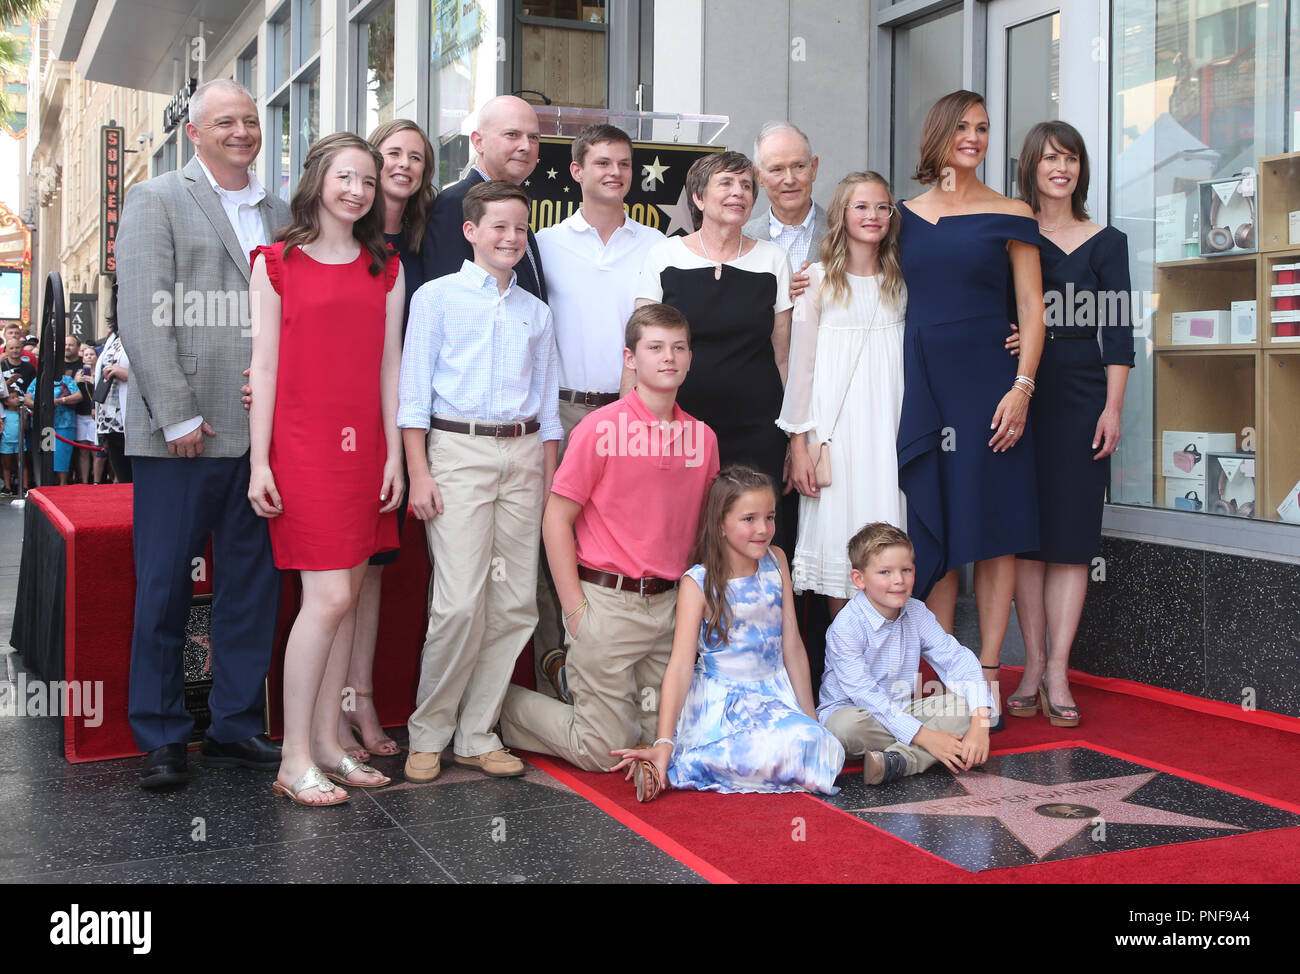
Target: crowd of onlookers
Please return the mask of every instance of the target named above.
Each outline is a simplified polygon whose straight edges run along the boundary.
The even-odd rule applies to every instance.
[[[57,485],[131,482],[129,462],[124,453],[122,418],[129,362],[112,320],[108,336],[98,345],[83,342],[75,333],[65,336],[62,369],[53,382],[51,431],[54,469]],[[19,497],[35,484],[33,461],[37,451],[33,432],[48,428],[38,419],[37,376],[40,354],[39,339],[15,322],[4,327],[4,344],[0,367],[3,413],[0,419],[0,496]]]

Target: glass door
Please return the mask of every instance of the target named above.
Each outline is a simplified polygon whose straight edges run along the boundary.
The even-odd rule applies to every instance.
[[[1016,197],[1015,172],[1023,140],[1033,124],[1048,120],[1065,120],[1080,131],[1088,148],[1092,172],[1088,209],[1094,220],[1105,223],[1105,166],[1108,154],[1104,138],[1104,92],[1108,48],[1101,0],[995,0],[988,4],[986,97],[991,126],[986,172],[987,185],[1009,196]]]

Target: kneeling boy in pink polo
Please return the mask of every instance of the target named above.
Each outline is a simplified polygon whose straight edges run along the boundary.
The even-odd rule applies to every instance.
[[[623,398],[588,415],[573,431],[543,517],[543,538],[570,642],[566,668],[573,705],[512,685],[501,710],[502,739],[511,747],[559,756],[588,771],[605,771],[618,762],[610,751],[653,739],[657,724],[657,697],[673,641],[677,583],[687,568],[708,487],[720,468],[714,431],[676,406],[676,394],[691,364],[689,325],[679,311],[659,303],[638,308],[627,322],[624,363],[636,372],[636,386]]]

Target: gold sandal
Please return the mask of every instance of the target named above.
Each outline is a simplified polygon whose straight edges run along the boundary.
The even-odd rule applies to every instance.
[[[363,788],[379,788],[391,784],[391,779],[369,766],[352,758],[345,753],[336,766],[332,769],[321,772],[326,778],[340,785]],[[379,774],[383,781],[377,782],[360,782],[349,780],[348,775],[358,771],[370,774]]]
[[[274,795],[286,797],[300,805],[310,807],[327,807],[347,803],[351,796],[344,790],[338,787],[317,767],[312,765],[291,785],[285,785],[277,778],[273,783],[272,788]],[[338,795],[333,800],[322,802],[303,801],[301,794],[313,787],[318,788],[322,793],[329,794],[337,791]]]

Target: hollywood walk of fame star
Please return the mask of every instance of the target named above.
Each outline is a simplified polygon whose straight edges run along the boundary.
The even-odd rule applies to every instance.
[[[663,174],[671,167],[660,164],[658,155],[654,159],[653,163],[641,166],[643,173],[647,178],[645,182],[650,185],[642,185],[647,191],[653,188],[655,182],[664,182]]]
[[[850,810],[858,813],[973,816],[995,818],[1040,860],[1098,820],[1111,824],[1135,824],[1214,829],[1243,830],[1240,826],[1130,803],[1124,799],[1159,775],[1159,771],[1053,784],[1041,784],[972,770],[954,778],[967,791],[967,795]]]
[[[691,213],[686,189],[683,187],[676,202],[670,205],[660,205],[660,209],[668,216],[670,221],[668,226],[664,232],[666,236],[672,236],[678,228],[688,234],[694,231],[694,221]]]
[[[557,176],[557,172],[554,168],[550,168],[547,172],[548,179],[554,180]]]

